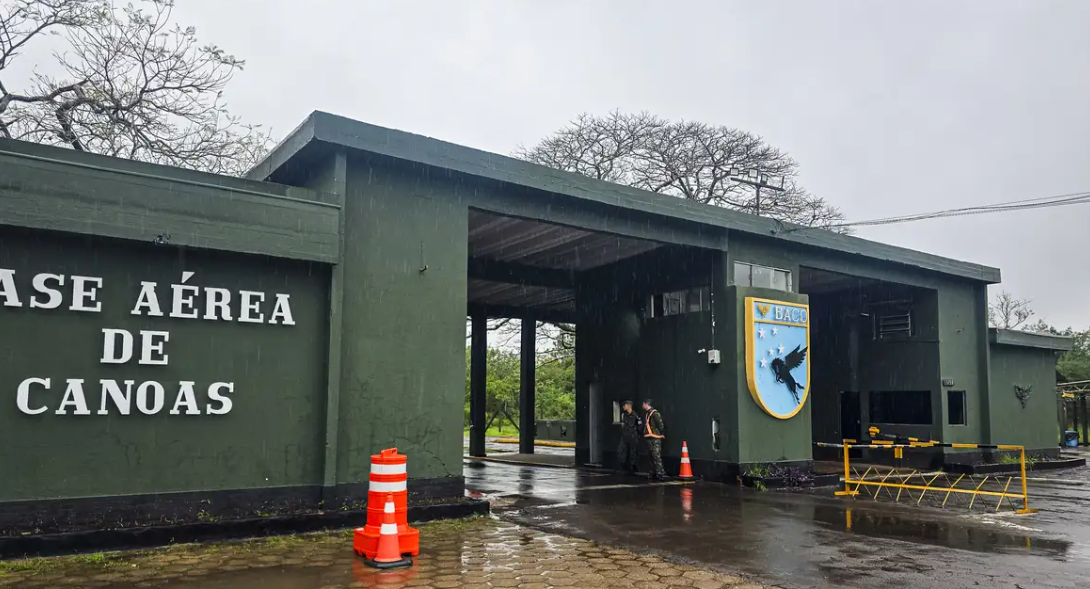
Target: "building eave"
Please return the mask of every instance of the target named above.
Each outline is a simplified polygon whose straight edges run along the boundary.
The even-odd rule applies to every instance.
[[[1051,335],[1051,334],[1028,332],[1018,330],[994,328],[989,328],[989,342],[993,344],[1035,348],[1059,351],[1068,351],[1073,349],[1073,339],[1069,337]]]
[[[955,277],[991,284],[1000,283],[1001,277],[999,269],[813,228],[791,224],[710,205],[702,204],[574,174],[506,156],[487,152],[407,132],[390,129],[319,111],[315,111],[261,163],[250,173],[252,178],[268,178],[313,140],[328,143],[404,161],[569,197],[577,200],[712,226],[742,233],[779,239],[789,243],[835,251],[882,262],[898,264]]]

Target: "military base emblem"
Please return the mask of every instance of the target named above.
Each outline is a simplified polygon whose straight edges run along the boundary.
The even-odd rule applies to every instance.
[[[745,299],[746,373],[749,390],[755,401],[765,412],[779,419],[787,419],[796,415],[804,406],[809,390],[810,373],[808,357],[809,345],[809,307],[805,304],[792,303],[751,297]]]

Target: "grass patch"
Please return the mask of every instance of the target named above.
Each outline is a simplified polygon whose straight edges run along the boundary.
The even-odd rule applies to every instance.
[[[509,425],[506,427],[502,427],[494,425],[487,429],[485,433],[486,437],[518,437],[519,433],[515,428]],[[464,428],[464,435],[469,435],[469,428]]]
[[[95,553],[61,557],[47,558],[34,558],[5,561],[0,561],[0,578],[20,574],[25,574],[29,576],[37,576],[60,570],[77,567],[84,569],[106,569],[120,565],[126,558],[125,553],[115,552],[108,553]]]
[[[769,477],[771,474],[771,470],[767,465],[761,464],[755,464],[747,467],[744,473],[745,476],[760,479]]]

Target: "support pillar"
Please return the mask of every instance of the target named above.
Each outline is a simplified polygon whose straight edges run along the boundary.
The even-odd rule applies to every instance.
[[[486,393],[487,371],[487,316],[481,311],[474,311],[471,316],[470,385],[470,456],[481,457],[486,456]]]
[[[523,317],[521,331],[520,362],[520,395],[519,400],[520,420],[519,452],[523,454],[533,454],[535,439],[536,377],[535,373],[536,363],[536,321],[531,318]]]

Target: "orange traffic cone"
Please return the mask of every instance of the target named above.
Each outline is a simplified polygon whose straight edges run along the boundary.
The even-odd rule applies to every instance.
[[[690,464],[690,460],[687,447],[687,443],[683,441],[679,478],[684,479],[689,479],[693,478],[693,475]]]
[[[366,564],[375,568],[384,569],[405,566],[411,566],[413,563],[411,558],[402,556],[400,549],[398,530],[395,515],[395,505],[392,493],[388,493],[377,548],[377,553],[373,559],[365,560]]]

